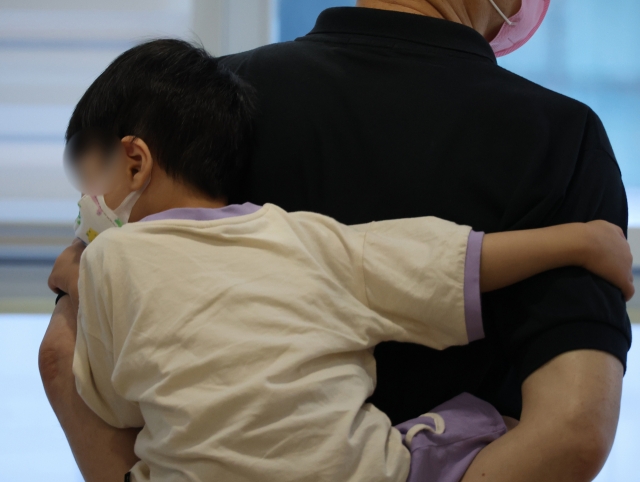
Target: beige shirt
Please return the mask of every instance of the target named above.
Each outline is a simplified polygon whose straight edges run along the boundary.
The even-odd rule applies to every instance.
[[[290,214],[271,204],[252,214],[213,221],[165,220],[135,223],[104,232],[83,253],[80,270],[80,308],[74,368],[79,394],[100,417],[115,427],[142,427],[134,449],[140,460],[132,470],[133,481],[164,481],[279,482],[294,481],[359,482],[406,481],[411,456],[385,414],[364,402],[375,387],[374,345],[389,340],[418,343],[437,349],[469,343],[465,326],[463,285],[466,248],[470,228],[433,218],[394,220],[349,227],[321,215],[303,212]]]

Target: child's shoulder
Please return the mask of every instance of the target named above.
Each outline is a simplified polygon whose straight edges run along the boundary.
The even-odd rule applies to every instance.
[[[94,239],[84,250],[83,257],[89,261],[92,260],[103,259],[108,256],[112,256],[119,257],[121,253],[129,247],[135,246],[136,242],[133,238],[135,237],[134,233],[130,229],[118,228],[114,227],[106,230]]]

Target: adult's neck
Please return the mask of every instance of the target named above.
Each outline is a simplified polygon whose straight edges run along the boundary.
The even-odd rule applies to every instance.
[[[369,8],[401,12],[426,16],[447,20],[462,24],[475,29],[489,41],[493,39],[500,29],[504,21],[488,0],[357,0],[357,7]],[[515,14],[520,8],[521,2],[517,0],[498,0],[498,5],[502,4],[505,9],[504,13],[508,16]]]

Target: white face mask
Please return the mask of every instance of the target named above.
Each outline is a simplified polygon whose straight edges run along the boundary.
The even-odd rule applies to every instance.
[[[150,176],[146,183],[140,190],[132,192],[128,195],[116,209],[112,210],[106,204],[103,196],[96,196],[84,195],[78,203],[80,210],[75,225],[75,235],[86,244],[90,243],[101,233],[107,229],[114,227],[121,227],[128,222],[132,210],[138,200],[150,182]]]

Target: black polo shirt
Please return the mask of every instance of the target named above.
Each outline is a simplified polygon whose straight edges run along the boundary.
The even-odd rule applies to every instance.
[[[433,215],[488,232],[541,227],[561,223],[605,219],[627,229],[627,202],[619,168],[601,121],[586,105],[548,90],[499,67],[487,41],[473,29],[452,22],[410,14],[360,8],[335,8],[322,12],[314,29],[305,37],[224,58],[224,63],[254,85],[259,97],[258,141],[243,189],[236,200],[274,203],[290,211],[307,210],[329,215],[346,224],[397,218]],[[561,353],[582,348],[607,351],[625,362],[632,335],[621,291],[579,267],[551,271],[482,298],[486,340],[440,352],[412,344],[388,343],[377,347],[378,386],[371,400],[397,423],[414,417],[463,391],[471,392],[495,404],[503,413],[518,416],[520,409],[520,382],[539,367]]]

